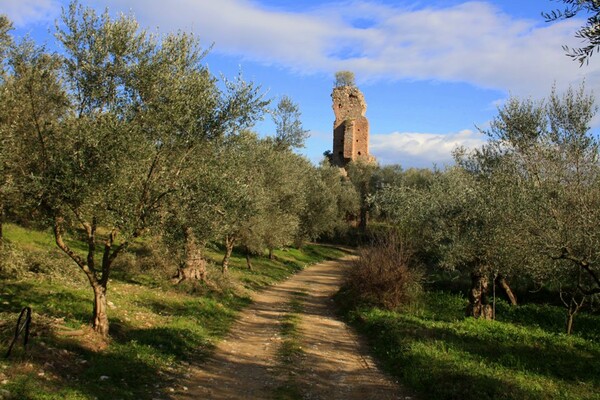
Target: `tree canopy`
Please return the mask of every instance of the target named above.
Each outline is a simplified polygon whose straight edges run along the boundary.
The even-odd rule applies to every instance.
[[[207,279],[203,252],[208,243],[225,245],[222,269],[225,273],[235,245],[245,249],[250,265],[250,256],[311,240],[337,226],[349,204],[342,175],[331,167],[316,167],[292,150],[303,146],[306,135],[298,106],[287,96],[282,97],[272,115],[277,128],[273,138],[261,138],[250,129],[269,112],[270,99],[266,98],[260,85],[245,80],[241,74],[233,78],[213,76],[203,62],[206,52],[193,35],[183,32],[156,36],[141,28],[132,16],[122,15],[115,18],[73,2],[62,11],[55,35],[62,52],[55,54],[27,39],[15,43],[10,33],[12,25],[4,16],[0,17],[0,227],[5,210],[13,218],[53,231],[57,247],[83,272],[93,292],[92,326],[101,335],[109,335],[107,296],[113,265],[137,241],[149,236],[166,244],[178,266],[179,279],[191,276]]]

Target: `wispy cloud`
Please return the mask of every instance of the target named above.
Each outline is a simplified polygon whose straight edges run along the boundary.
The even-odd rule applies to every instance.
[[[481,134],[468,129],[453,133],[442,134],[407,132],[396,132],[389,134],[379,134],[371,135],[370,153],[376,157],[380,164],[399,164],[405,167],[417,167],[426,168],[435,165],[441,167],[453,163],[452,151],[460,146],[470,149],[479,147],[485,143],[485,137]]]
[[[192,29],[207,46],[214,42],[216,52],[231,54],[262,63],[281,66],[300,73],[332,73],[343,68],[353,70],[361,81],[378,80],[430,80],[467,82],[479,87],[498,89],[518,95],[544,96],[553,81],[560,89],[580,80],[586,74],[591,88],[600,85],[600,64],[594,63],[583,69],[563,54],[562,45],[578,45],[572,34],[582,22],[576,19],[546,25],[543,21],[511,17],[491,2],[473,1],[447,7],[428,6],[423,8],[379,4],[375,1],[355,0],[325,3],[302,12],[291,12],[264,6],[257,0],[170,0],[167,8],[162,0],[88,0],[100,9],[108,6],[113,11],[132,11],[141,22],[152,29],[158,26],[163,30]],[[62,0],[0,0],[0,9],[19,25],[56,17]]]
[[[5,14],[13,21],[15,25],[19,27],[38,22],[51,20],[55,18],[60,10],[60,4],[58,0],[0,0],[0,13]]]
[[[216,42],[215,51],[240,55],[254,61],[282,66],[303,73],[330,73],[342,69],[352,69],[360,80],[385,79],[411,79],[467,82],[479,87],[499,89],[519,95],[544,95],[554,80],[560,89],[588,74],[590,87],[600,85],[600,64],[596,63],[583,69],[564,55],[562,44],[574,44],[573,33],[582,21],[574,19],[547,25],[541,20],[515,19],[490,2],[474,1],[447,7],[412,8],[379,4],[373,1],[360,0],[330,3],[301,12],[289,12],[261,6],[259,1],[237,0],[171,0],[167,8],[161,0],[93,0],[98,5],[117,9],[130,8],[144,24],[169,29],[193,29],[206,44]]]

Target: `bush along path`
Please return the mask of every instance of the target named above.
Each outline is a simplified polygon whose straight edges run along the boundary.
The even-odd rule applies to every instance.
[[[313,265],[284,282],[274,286],[255,296],[253,304],[242,312],[226,338],[218,344],[210,359],[204,363],[190,367],[189,378],[179,386],[173,398],[182,400],[199,398],[224,399],[405,399],[412,398],[408,392],[378,370],[361,341],[343,322],[336,318],[332,297],[341,284],[349,259],[329,261]]]

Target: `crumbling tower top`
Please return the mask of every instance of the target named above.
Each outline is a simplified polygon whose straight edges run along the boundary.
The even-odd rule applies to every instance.
[[[351,161],[359,159],[364,159],[370,161],[374,159],[369,154],[369,124],[365,115],[367,106],[362,93],[358,88],[352,85],[334,87],[332,95],[333,109],[335,117],[334,128],[332,163],[340,167],[344,167]]]

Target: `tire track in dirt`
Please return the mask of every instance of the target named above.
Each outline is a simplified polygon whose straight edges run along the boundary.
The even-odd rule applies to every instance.
[[[366,400],[411,399],[408,391],[380,372],[359,337],[340,320],[336,317],[332,296],[338,289],[343,279],[344,273],[350,259],[315,264],[282,283],[273,286],[255,296],[253,304],[243,311],[226,338],[217,345],[209,360],[191,370],[187,382],[183,383],[187,389],[173,394],[172,398],[180,400],[201,399],[279,399]],[[292,364],[282,363],[277,354],[281,342],[280,327],[283,316],[289,312],[289,302],[294,298],[302,302],[299,327],[300,339],[303,354]],[[293,392],[280,391],[290,385],[290,380],[293,385]]]

